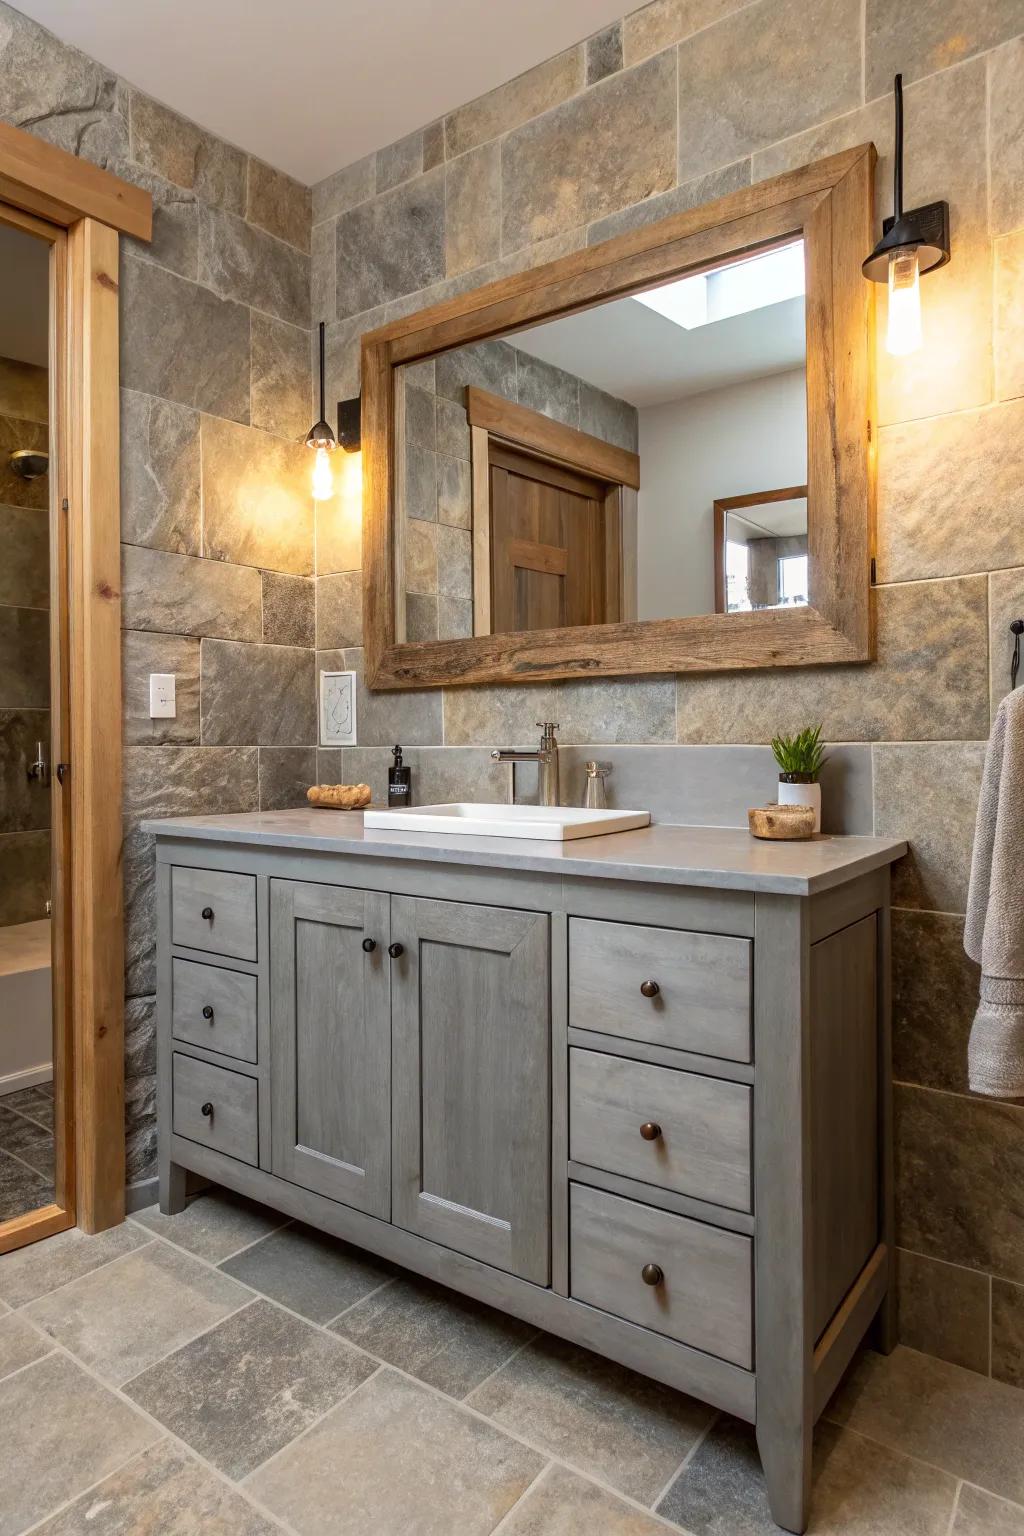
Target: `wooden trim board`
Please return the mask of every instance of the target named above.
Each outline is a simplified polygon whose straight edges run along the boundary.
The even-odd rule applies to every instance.
[[[865,144],[527,272],[516,274],[387,325],[363,337],[364,629],[367,680],[372,688],[392,689],[658,672],[695,672],[869,661],[875,653],[869,566],[874,545],[873,373],[873,286],[862,279],[860,261],[872,242],[874,147]],[[406,644],[396,643],[394,595],[394,368],[444,350],[498,336],[763,249],[800,234],[806,239],[809,540],[812,603],[807,608],[657,620]]]
[[[466,390],[466,408],[470,426],[486,429],[488,433],[517,447],[532,449],[542,457],[563,463],[583,473],[638,489],[640,484],[640,461],[638,455],[477,387],[469,386]]]
[[[64,150],[11,125],[0,123],[0,200],[66,229],[83,217],[95,219],[115,230],[145,241],[152,239],[152,198],[149,193]]]
[[[125,1172],[123,1051],[124,963],[122,906],[119,438],[118,357],[118,238],[115,230],[85,218],[73,226],[69,236],[72,294],[71,337],[71,406],[68,425],[70,484],[69,543],[71,593],[70,680],[73,951],[72,957],[76,1068],[76,1136],[79,1186],[78,1223],[89,1232],[123,1221]]]

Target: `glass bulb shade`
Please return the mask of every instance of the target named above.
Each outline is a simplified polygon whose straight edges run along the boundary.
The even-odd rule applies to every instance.
[[[920,277],[919,256],[916,247],[893,250],[889,255],[888,270],[888,304],[887,349],[891,355],[906,356],[921,347],[922,333],[919,281]]]
[[[330,453],[326,447],[320,446],[316,451],[312,480],[312,490],[313,498],[318,501],[325,501],[332,497],[334,490],[334,479]]]

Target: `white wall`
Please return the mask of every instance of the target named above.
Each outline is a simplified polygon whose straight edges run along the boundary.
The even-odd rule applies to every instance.
[[[713,551],[713,500],[806,482],[806,406],[803,368],[646,409],[639,412],[640,491],[638,501],[638,618],[647,619],[714,612]]]

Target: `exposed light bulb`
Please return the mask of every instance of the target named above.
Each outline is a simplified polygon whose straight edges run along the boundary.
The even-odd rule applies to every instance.
[[[888,263],[888,305],[887,350],[891,355],[904,356],[917,350],[922,342],[919,278],[919,259],[917,247],[892,250]]]
[[[327,448],[323,446],[319,446],[316,451],[312,480],[312,494],[314,499],[318,501],[325,501],[332,497],[334,490],[334,481],[330,454]]]

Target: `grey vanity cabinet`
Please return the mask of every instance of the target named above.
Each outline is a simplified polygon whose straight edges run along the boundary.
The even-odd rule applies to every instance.
[[[549,1280],[550,1104],[549,917],[545,914],[418,898],[392,897],[392,939],[403,947],[392,972],[394,1100],[392,1221],[398,1226],[542,1286]]]
[[[808,1525],[813,1426],[870,1326],[882,1349],[894,1345],[888,866],[905,844],[858,837],[768,848],[740,830],[661,828],[574,845],[450,848],[365,837],[357,817],[297,811],[157,823],[160,1207],[182,1210],[189,1176],[212,1180],[708,1402],[755,1427],[771,1513],[789,1532]]]
[[[390,1038],[389,899],[379,893],[330,885],[275,879],[270,883],[271,1066],[270,1072],[272,1173],[298,1185],[386,1220],[390,1212],[391,1042]]]

